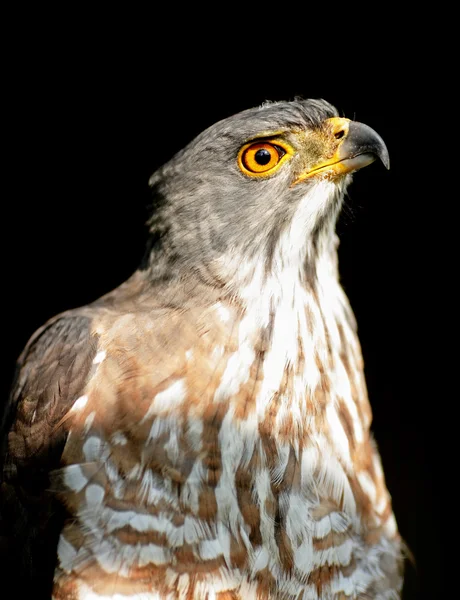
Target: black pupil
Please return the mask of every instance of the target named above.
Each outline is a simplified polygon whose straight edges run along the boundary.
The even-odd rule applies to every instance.
[[[270,162],[271,158],[271,153],[266,149],[259,149],[255,154],[254,158],[258,165],[266,165]]]

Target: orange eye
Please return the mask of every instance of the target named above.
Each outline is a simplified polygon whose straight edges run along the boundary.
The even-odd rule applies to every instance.
[[[243,148],[240,157],[242,167],[250,173],[258,174],[266,173],[276,167],[282,158],[287,153],[284,149],[277,145],[266,142],[262,142],[258,143],[253,143]]]

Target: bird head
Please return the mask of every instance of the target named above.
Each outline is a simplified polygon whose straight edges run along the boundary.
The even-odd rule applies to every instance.
[[[389,167],[388,153],[382,138],[367,125],[339,117],[335,108],[323,100],[298,100],[287,102],[268,103],[239,113],[212,125],[156,172],[150,180],[154,195],[155,212],[150,222],[151,232],[156,241],[153,246],[167,253],[175,263],[194,269],[204,270],[217,281],[227,284],[244,265],[263,262],[268,270],[275,260],[303,262],[325,232],[327,237],[333,232],[344,192],[353,172],[380,158],[385,166]],[[282,238],[285,257],[278,252]]]

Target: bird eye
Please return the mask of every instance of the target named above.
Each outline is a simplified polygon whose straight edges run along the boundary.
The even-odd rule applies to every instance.
[[[250,175],[268,174],[279,164],[286,152],[280,145],[267,142],[258,142],[245,145],[241,150],[239,156],[239,164],[242,171]]]

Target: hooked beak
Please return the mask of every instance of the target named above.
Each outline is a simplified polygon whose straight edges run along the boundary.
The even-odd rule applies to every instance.
[[[334,179],[339,176],[358,170],[372,163],[376,158],[380,158],[385,167],[389,169],[390,162],[387,148],[381,137],[371,128],[365,124],[338,117],[325,120],[326,127],[338,143],[333,154],[325,160],[313,165],[296,180],[295,184],[318,175],[328,179]]]

